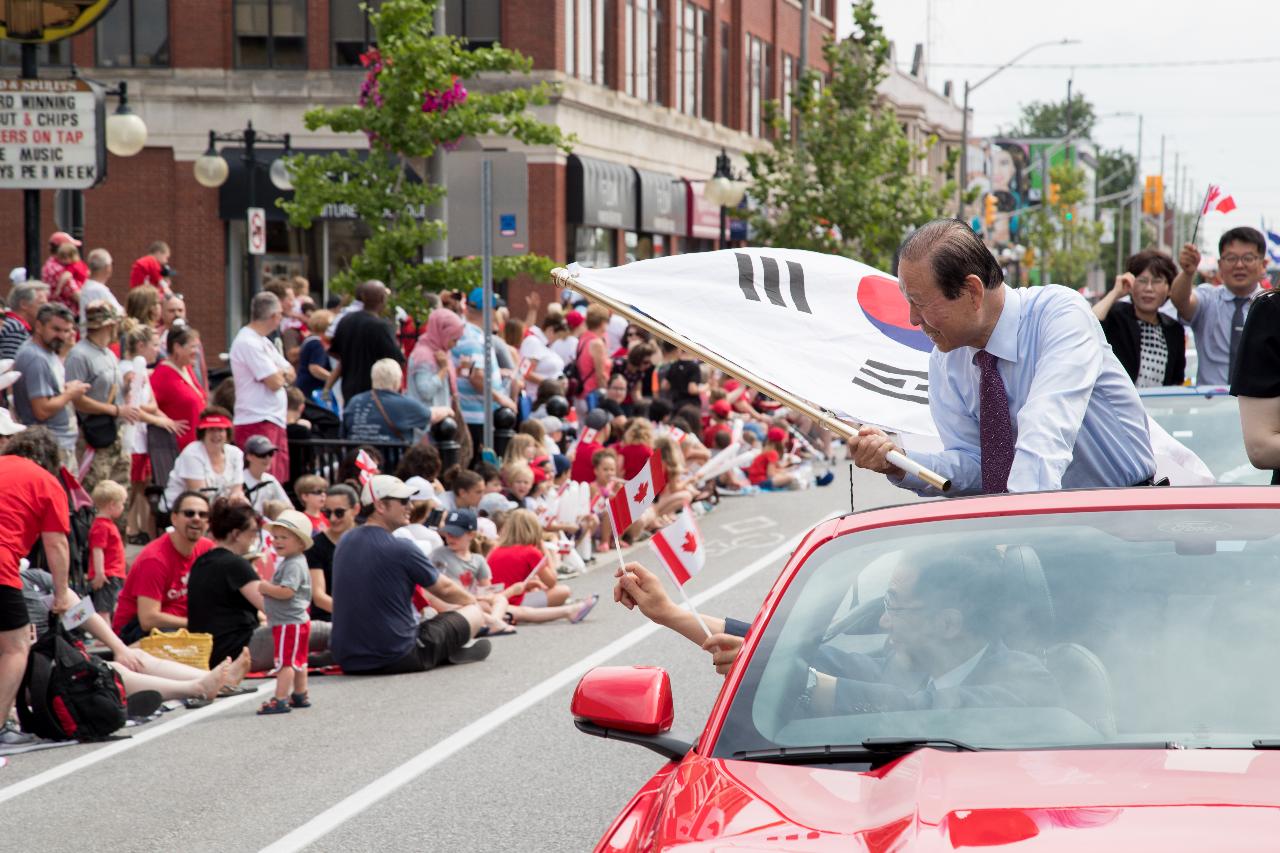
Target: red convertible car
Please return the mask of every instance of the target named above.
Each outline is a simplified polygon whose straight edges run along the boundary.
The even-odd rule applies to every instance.
[[[1218,487],[1072,491],[936,501],[851,514],[817,526],[796,549],[762,607],[697,741],[677,737],[668,674],[651,667],[605,667],[586,674],[572,698],[575,724],[587,733],[644,745],[669,759],[611,824],[597,851],[755,851],[934,850],[1021,845],[1029,850],[1280,850],[1280,679],[1274,678],[1280,645],[1280,491],[1269,487]]]

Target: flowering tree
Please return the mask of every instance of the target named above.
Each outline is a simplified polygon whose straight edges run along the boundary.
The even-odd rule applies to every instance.
[[[409,177],[426,173],[426,161],[440,146],[447,148],[465,136],[510,136],[528,145],[557,145],[568,151],[568,141],[557,127],[537,121],[528,108],[548,102],[550,86],[517,80],[500,88],[486,84],[484,92],[466,88],[464,81],[491,81],[498,75],[526,75],[532,67],[528,58],[499,46],[469,50],[460,38],[432,34],[435,0],[386,0],[376,12],[365,8],[378,44],[360,58],[366,70],[357,105],[309,110],[304,119],[309,129],[327,128],[341,133],[362,132],[369,141],[369,150],[294,156],[288,162],[295,190],[293,200],[279,202],[294,225],[307,228],[328,204],[350,205],[372,232],[349,267],[333,276],[329,286],[345,290],[370,277],[382,280],[397,294],[398,301],[412,307],[421,291],[479,285],[480,260],[423,261],[423,248],[445,234],[445,222],[427,217],[425,212],[444,197],[445,187]],[[545,278],[553,262],[537,255],[494,259],[494,276],[499,279],[525,272]]]

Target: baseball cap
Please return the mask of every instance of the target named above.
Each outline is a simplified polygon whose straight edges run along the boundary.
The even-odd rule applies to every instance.
[[[473,510],[466,508],[459,508],[449,512],[440,528],[442,532],[452,536],[461,536],[477,530],[477,516]]]
[[[12,436],[26,429],[25,425],[15,422],[9,412],[8,408],[0,407],[0,436]]]
[[[769,428],[766,434],[766,441],[775,442],[781,443],[786,441],[787,435],[783,429],[777,426]]]
[[[555,470],[556,476],[562,475],[570,470],[572,466],[571,460],[565,454],[554,454],[552,458]]]
[[[20,266],[11,269],[9,273],[9,279],[11,283],[15,285],[23,283],[27,280],[27,272],[26,267]]]
[[[267,522],[267,526],[274,530],[279,529],[288,531],[298,537],[302,542],[305,549],[310,549],[313,543],[312,538],[313,529],[310,520],[302,513],[296,510],[289,509],[284,511],[275,519]]]
[[[597,430],[603,429],[611,420],[610,414],[602,408],[595,408],[588,412],[585,419],[586,426],[592,429]]]
[[[477,529],[479,535],[491,540],[497,540],[499,536],[495,522],[491,519],[487,518],[477,518]]]
[[[427,501],[436,499],[435,490],[431,483],[420,476],[414,476],[408,478],[405,482],[405,486],[415,491],[410,500],[417,501]]]
[[[377,500],[393,499],[408,500],[413,497],[414,491],[398,478],[391,475],[381,474],[372,477],[364,486],[361,495],[363,505],[371,505]]]
[[[278,447],[264,435],[253,435],[245,442],[244,451],[248,454],[261,457],[278,450]]]
[[[483,308],[483,287],[478,287],[471,290],[467,298],[468,304],[474,309],[479,310]],[[492,308],[497,308],[502,306],[503,302],[497,294],[493,294],[492,303]]]
[[[714,402],[711,406],[712,413],[720,417],[725,418],[729,417],[731,413],[731,406],[727,400],[722,399]]]
[[[81,246],[82,242],[76,239],[68,233],[63,231],[53,232],[49,240],[50,244],[56,246],[60,246],[64,244],[69,243],[77,247]]]
[[[576,310],[571,310],[565,314],[565,319],[566,323],[571,330],[576,328],[585,322],[585,318],[583,314]]]
[[[496,512],[507,512],[516,509],[519,505],[514,501],[510,500],[500,493],[496,492],[492,492],[484,495],[480,500],[477,508],[481,512],[489,514]]]
[[[564,425],[558,417],[549,415],[539,419],[545,431],[549,434],[563,431]]]

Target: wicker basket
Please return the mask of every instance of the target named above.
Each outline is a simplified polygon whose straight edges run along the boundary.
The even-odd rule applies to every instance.
[[[190,633],[185,629],[169,632],[153,629],[152,634],[141,639],[139,643],[141,649],[156,657],[178,662],[202,670],[209,670],[209,658],[212,650],[213,636],[208,633]]]

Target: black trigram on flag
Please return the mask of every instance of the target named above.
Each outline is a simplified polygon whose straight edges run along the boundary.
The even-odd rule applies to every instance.
[[[928,405],[928,372],[906,369],[892,366],[879,361],[868,359],[861,367],[851,382],[862,388],[891,398]]]
[[[765,296],[771,304],[782,307],[789,307],[783,296],[780,283],[780,269],[777,259],[762,255],[761,260],[763,279],[763,288]],[[806,299],[803,267],[799,263],[792,261],[787,261],[789,293],[792,305],[800,312],[813,314]],[[762,301],[758,291],[755,271],[752,256],[744,253],[735,253],[738,267],[738,283],[745,297],[751,301]]]

